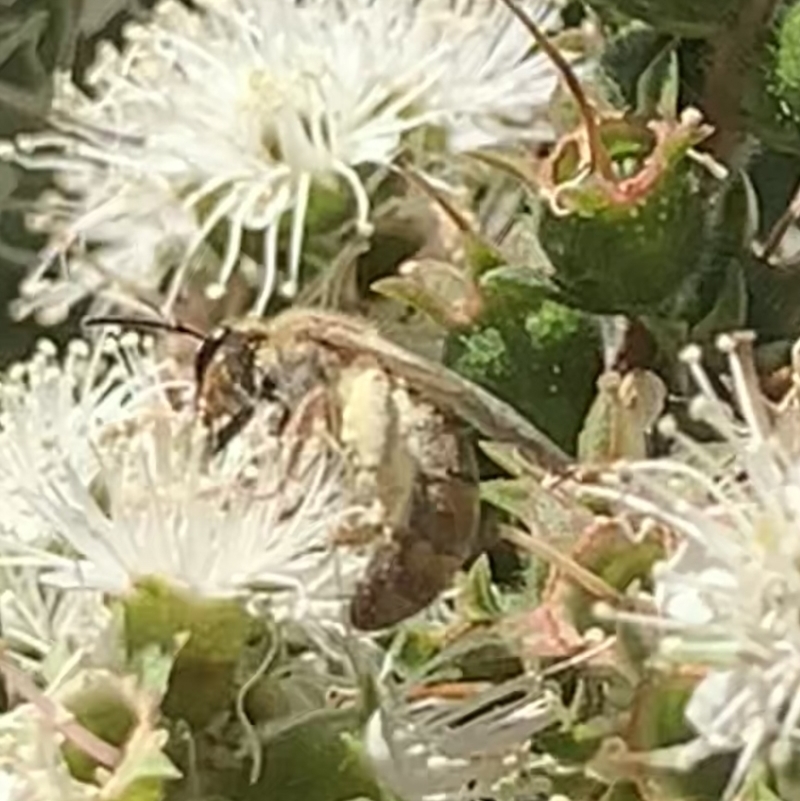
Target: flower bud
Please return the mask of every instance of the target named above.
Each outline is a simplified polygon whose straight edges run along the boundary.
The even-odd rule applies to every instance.
[[[546,203],[538,234],[553,267],[552,278],[569,304],[600,314],[630,314],[653,313],[674,294],[697,266],[706,231],[705,210],[709,201],[709,171],[690,156],[690,149],[711,132],[691,111],[679,122],[653,121],[645,123],[620,116],[599,118],[594,142],[586,126],[563,138],[542,166],[540,181]]]
[[[246,643],[257,630],[258,625],[237,600],[201,598],[179,590],[155,579],[148,579],[138,583],[135,591],[124,600],[126,643],[130,654],[135,654],[145,647],[156,645],[168,650],[175,649],[176,639],[186,635],[186,640],[176,655],[163,708],[168,717],[186,720],[193,727],[201,727],[233,700],[235,694],[234,673],[237,661]]]

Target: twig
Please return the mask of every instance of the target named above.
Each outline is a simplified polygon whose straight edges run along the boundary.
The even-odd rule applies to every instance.
[[[771,18],[778,0],[745,0],[732,26],[723,26],[713,41],[713,55],[704,86],[702,108],[715,129],[706,146],[719,160],[728,161],[739,142],[742,126],[741,100],[744,80],[750,67],[753,53],[758,45],[765,26]]]

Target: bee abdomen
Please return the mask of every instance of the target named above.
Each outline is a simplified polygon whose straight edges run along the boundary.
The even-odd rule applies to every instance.
[[[463,434],[440,418],[441,428],[436,440],[438,446],[430,462],[423,453],[415,454],[418,469],[410,501],[406,524],[393,530],[391,540],[378,546],[351,603],[351,619],[354,626],[366,631],[391,626],[422,610],[450,585],[455,574],[470,554],[476,539],[479,520],[479,489],[477,469],[472,445]]]
[[[355,627],[364,630],[376,630],[394,625],[420,611],[430,604],[448,585],[450,580],[463,561],[447,554],[436,554],[427,542],[405,537],[401,539],[382,543],[374,555],[363,578],[358,585],[350,606],[351,621]]]

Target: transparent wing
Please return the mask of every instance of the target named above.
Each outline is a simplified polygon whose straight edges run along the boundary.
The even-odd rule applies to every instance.
[[[327,311],[293,308],[273,318],[268,324],[271,334],[276,337],[306,338],[343,351],[372,354],[389,371],[403,377],[407,383],[435,405],[464,420],[490,439],[517,444],[543,467],[552,470],[564,470],[573,460],[530,422],[508,404],[496,398],[487,391],[443,366],[426,360],[385,339],[367,321]]]

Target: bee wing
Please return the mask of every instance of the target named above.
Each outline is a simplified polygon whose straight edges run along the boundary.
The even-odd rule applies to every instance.
[[[573,462],[561,449],[511,406],[495,397],[482,388],[443,366],[426,360],[385,339],[366,321],[331,312],[293,308],[271,320],[270,326],[276,335],[286,334],[292,337],[308,338],[339,350],[373,355],[389,371],[399,375],[426,398],[442,409],[447,410],[470,424],[488,438],[517,444],[529,451],[536,461],[544,467],[557,470],[566,468]]]

